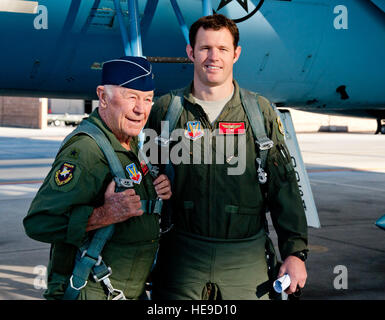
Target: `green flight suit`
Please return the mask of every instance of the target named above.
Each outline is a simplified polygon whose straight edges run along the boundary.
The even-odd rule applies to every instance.
[[[48,269],[48,289],[44,292],[45,299],[61,299],[68,284],[69,277],[72,273],[76,252],[94,232],[85,232],[90,215],[94,208],[101,206],[104,200],[104,194],[108,184],[112,181],[112,176],[106,159],[94,140],[87,135],[81,134],[73,137],[66,143],[57,155],[50,171],[31,204],[28,214],[23,221],[27,235],[35,240],[51,243],[51,254]],[[159,240],[159,216],[145,212],[142,216],[133,217],[123,222],[116,224],[114,234],[105,246],[102,252],[103,261],[112,268],[111,282],[114,288],[122,290],[128,299],[136,299],[142,294],[146,280],[151,269],[157,249]],[[130,178],[127,166],[133,164],[136,168],[130,167],[138,183],[134,183],[135,192],[143,200],[155,200],[157,197],[152,178],[148,171],[142,168],[137,156],[137,146],[134,138],[131,144],[131,151],[127,151],[119,142],[100,117],[97,108],[85,121],[89,121],[98,126],[109,140],[125,171],[127,178]],[[94,282],[91,275],[87,285],[81,292],[78,299],[106,299],[107,297],[101,283]]]
[[[176,128],[186,129],[186,136],[191,133],[191,125],[195,125],[195,129],[199,128],[198,120],[202,129],[207,129],[199,139],[189,141],[188,137],[182,137],[192,146],[196,144],[205,145],[205,139],[211,139],[212,164],[205,164],[203,151],[201,163],[178,164],[174,166],[175,173],[172,202],[174,228],[161,239],[157,262],[153,278],[153,299],[203,299],[209,297],[227,299],[266,299],[266,284],[268,280],[268,269],[266,261],[265,246],[267,239],[265,231],[265,208],[268,206],[278,237],[281,258],[284,259],[292,253],[307,248],[307,223],[294,171],[277,116],[267,99],[260,96],[258,100],[263,114],[267,135],[275,144],[269,151],[265,170],[268,175],[268,182],[263,185],[258,184],[256,159],[257,152],[252,130],[241,103],[238,84],[234,81],[235,88],[233,96],[212,126],[202,107],[196,104],[191,93],[192,84],[184,90],[184,108]],[[216,142],[220,125],[241,125],[244,124],[244,130],[232,135],[235,139],[235,155],[237,151],[237,139],[246,134],[246,167],[243,174],[229,175],[227,170],[235,165],[230,161],[216,161]],[[148,127],[160,133],[160,121],[164,119],[172,96],[168,94],[158,99],[152,109],[148,123]]]

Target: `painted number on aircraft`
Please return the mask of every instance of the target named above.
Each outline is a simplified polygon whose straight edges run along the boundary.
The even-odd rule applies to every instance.
[[[348,10],[346,6],[342,5],[339,5],[334,8],[334,14],[339,14],[335,17],[334,22],[334,27],[336,30],[345,29],[345,30],[348,29]]]
[[[43,5],[39,5],[37,8],[37,14],[38,14],[35,18],[33,22],[34,28],[38,30],[43,29],[48,29],[48,11],[47,7]]]

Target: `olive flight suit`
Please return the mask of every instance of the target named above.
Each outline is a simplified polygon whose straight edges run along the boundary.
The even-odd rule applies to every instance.
[[[28,236],[39,241],[51,243],[51,251],[48,269],[48,289],[44,292],[45,299],[62,299],[64,293],[73,270],[76,252],[92,235],[94,231],[86,232],[88,220],[94,208],[101,206],[104,201],[104,194],[108,185],[113,179],[106,159],[95,141],[87,135],[81,134],[73,137],[64,145],[57,155],[51,170],[47,176],[32,203],[23,223]],[[111,282],[115,289],[122,290],[127,299],[136,299],[142,294],[146,280],[151,269],[159,242],[159,217],[155,214],[144,212],[142,216],[133,217],[123,222],[115,224],[115,230],[113,236],[106,244],[101,254],[104,262],[112,269]],[[139,162],[137,155],[137,146],[134,138],[131,144],[131,151],[127,151],[119,142],[100,117],[97,108],[85,121],[89,121],[101,129],[111,144],[126,173],[126,177],[134,180],[134,190],[141,200],[155,200],[157,197],[152,178],[147,167]],[[107,295],[101,283],[93,281],[91,275],[86,287],[81,290],[79,299],[106,299]]]
[[[194,144],[208,145],[212,152],[211,165],[204,162],[205,153],[201,151],[201,162],[193,161],[193,151],[189,163],[173,164],[174,172],[172,208],[173,229],[162,237],[153,279],[153,299],[267,299],[268,268],[265,247],[267,239],[265,228],[265,213],[268,206],[277,235],[279,248],[282,260],[292,253],[307,249],[307,223],[290,155],[284,141],[284,132],[280,121],[267,99],[259,95],[258,100],[263,115],[267,136],[275,143],[268,153],[265,170],[268,178],[265,185],[258,184],[256,159],[258,154],[252,129],[241,102],[238,83],[234,81],[235,90],[233,96],[212,125],[202,107],[196,103],[191,93],[193,84],[184,89],[183,112],[176,124],[176,129],[185,129],[185,134],[177,143],[190,144],[190,150],[194,150]],[[227,170],[236,165],[232,156],[225,157],[224,161],[218,161],[216,153],[218,148],[216,144],[223,135],[227,140],[231,135],[235,142],[234,156],[239,156],[241,147],[245,148],[246,165],[243,174],[229,175]],[[147,126],[161,133],[161,120],[164,120],[171,98],[171,93],[158,98],[152,109]],[[238,146],[238,139],[244,136],[245,145]],[[227,131],[228,127],[240,129]]]

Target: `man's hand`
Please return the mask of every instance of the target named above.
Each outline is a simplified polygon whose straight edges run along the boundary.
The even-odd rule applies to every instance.
[[[155,189],[159,198],[163,199],[161,200],[169,200],[172,194],[171,189],[171,185],[170,181],[166,175],[165,174],[161,174],[155,179],[153,183],[155,187]]]
[[[287,273],[290,277],[291,283],[289,287],[285,292],[288,294],[294,293],[297,289],[297,284],[301,288],[303,288],[306,282],[307,276],[306,267],[304,262],[300,259],[294,256],[288,256],[284,261],[279,271],[278,278],[282,276]]]
[[[141,208],[140,196],[136,194],[133,189],[128,189],[122,192],[115,193],[115,181],[112,181],[107,188],[104,197],[104,204],[100,207],[94,209],[88,221],[86,231],[97,229],[105,226],[124,221],[132,217],[142,215],[143,211]]]

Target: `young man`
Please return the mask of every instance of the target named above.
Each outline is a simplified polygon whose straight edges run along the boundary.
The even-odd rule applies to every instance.
[[[138,158],[137,137],[147,120],[153,103],[154,86],[150,63],[143,57],[123,57],[105,62],[103,66],[102,85],[97,87],[99,106],[85,121],[99,128],[121,164],[127,179],[131,179],[134,187],[121,192],[115,192],[115,182],[106,157],[93,139],[88,134],[78,134],[68,139],[59,151],[48,175],[33,201],[24,222],[26,233],[35,240],[52,243],[48,274],[48,288],[43,296],[48,299],[62,299],[69,285],[77,289],[70,280],[74,267],[76,255],[86,242],[92,238],[95,230],[115,223],[114,233],[101,252],[104,263],[112,269],[109,279],[114,292],[122,292],[127,299],[136,299],[143,293],[145,282],[151,269],[158,246],[159,232],[159,216],[153,212],[153,208],[142,204],[158,198],[169,199],[171,195],[170,183],[165,174],[153,179],[148,169]],[[106,299],[111,297],[111,290],[102,283],[87,278],[86,286],[80,290],[78,299]]]
[[[304,260],[307,250],[307,225],[303,207],[289,154],[284,141],[284,134],[279,119],[266,98],[254,95],[263,114],[264,131],[274,144],[268,152],[265,169],[258,162],[261,152],[256,145],[251,125],[245,111],[245,100],[241,98],[239,86],[233,78],[233,66],[240,57],[241,49],[238,45],[239,35],[236,24],[222,15],[214,15],[200,18],[190,27],[190,44],[186,47],[187,54],[194,64],[194,78],[192,83],[184,89],[182,113],[176,123],[175,129],[185,129],[186,135],[181,139],[194,150],[194,145],[210,146],[213,156],[210,164],[205,162],[173,165],[174,170],[172,216],[174,227],[161,241],[154,278],[153,299],[267,299],[271,284],[269,280],[266,247],[270,243],[266,234],[265,211],[268,206],[278,236],[280,253],[283,260],[278,276],[288,273],[292,281],[287,293],[292,293],[305,285],[307,275]],[[240,139],[245,138],[234,154],[245,158],[245,167],[241,174],[230,175],[227,170],[234,165],[231,156],[221,162],[215,157],[220,137]],[[168,94],[158,99],[151,113],[148,125],[160,133],[160,121],[165,119],[172,96]],[[267,175],[267,183],[258,182],[258,175],[264,170]]]

